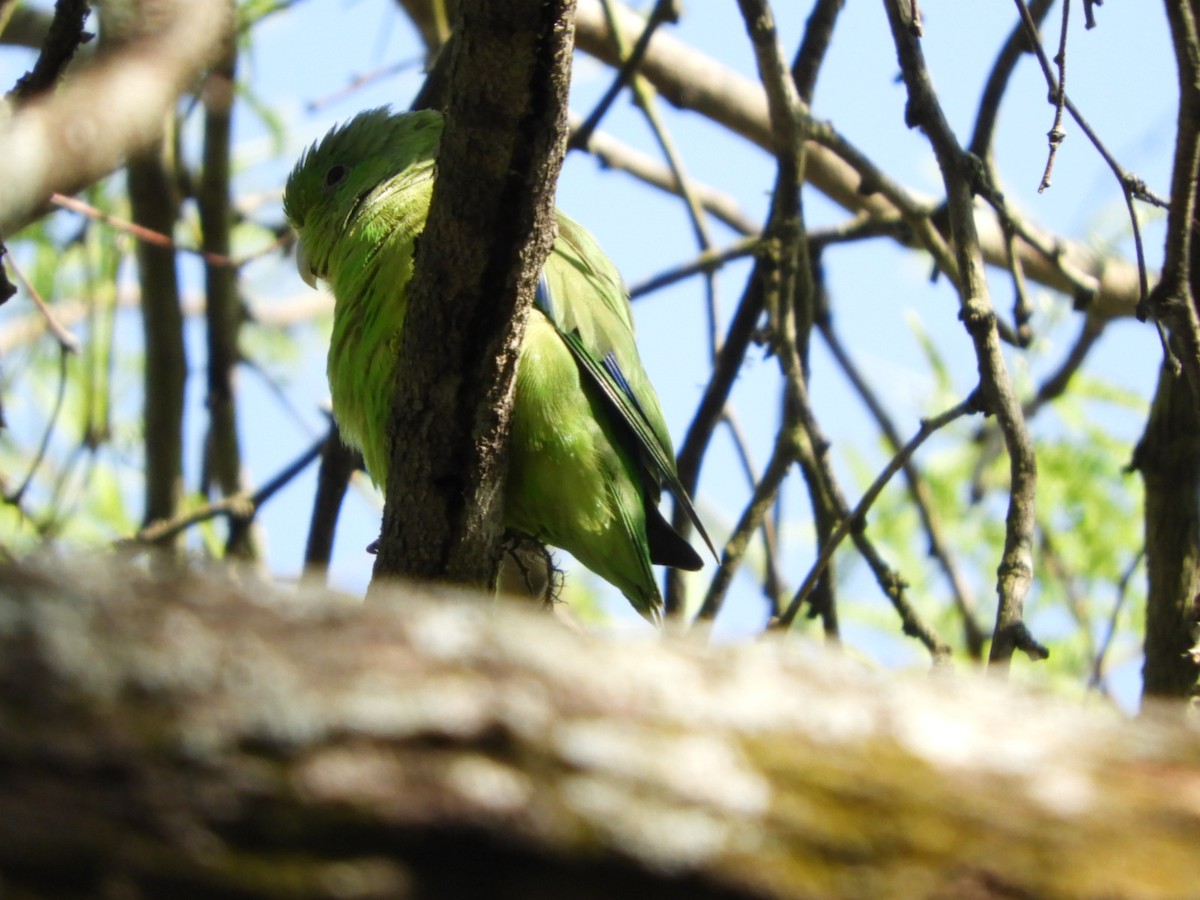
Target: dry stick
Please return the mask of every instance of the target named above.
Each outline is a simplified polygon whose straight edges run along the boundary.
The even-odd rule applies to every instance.
[[[778,175],[766,232],[771,240],[760,266],[771,341],[784,378],[783,421],[768,472],[781,480],[793,460],[799,461],[813,480],[808,489],[820,522],[831,519],[829,504],[837,492],[825,453],[828,444],[821,434],[809,403],[803,361],[810,335],[816,291],[805,235],[801,194],[805,156],[804,109],[789,69],[785,66],[771,11],[764,1],[739,0],[739,5],[755,54],[760,79],[766,92]],[[729,547],[743,549],[750,532],[745,529],[756,517],[760,522],[775,499],[778,483],[767,492],[756,490]],[[836,637],[836,609],[831,601],[822,612],[827,632]],[[714,582],[730,578],[738,559],[727,553]]]
[[[777,306],[767,305],[776,314],[775,349],[785,376],[786,393],[785,412],[785,428],[798,423],[803,429],[805,440],[793,441],[800,464],[810,470],[820,490],[809,489],[815,503],[826,505],[838,520],[845,518],[849,509],[832,470],[827,454],[828,444],[814,418],[797,344],[795,311],[800,300],[814,301],[816,291],[807,246],[803,239],[799,189],[800,166],[810,118],[801,104],[789,71],[784,67],[768,9],[762,0],[738,0],[754,45],[761,79],[766,91],[779,162],[780,184],[773,199],[772,217],[766,232],[778,235],[782,249],[779,266],[772,272],[781,283],[766,294],[769,302],[773,295],[781,299]],[[937,660],[948,654],[950,649],[907,603],[902,578],[890,568],[860,529],[854,530],[855,545],[870,566],[882,590],[900,614],[905,632],[919,638]],[[821,610],[828,631],[836,631],[836,609]]]
[[[1041,45],[1039,33],[1024,0],[1015,0],[1031,47],[1038,60],[1051,95],[1058,98],[1112,171],[1124,194],[1133,234],[1139,279],[1140,297],[1137,307],[1137,316],[1144,320],[1148,314],[1148,273],[1139,222],[1133,204],[1134,198],[1146,194],[1144,181],[1125,170],[1107,148],[1067,95],[1064,87],[1057,83]],[[1200,347],[1200,326],[1196,326],[1193,315],[1193,327],[1189,326],[1188,333],[1193,343]],[[1181,91],[1195,90],[1195,77],[1188,81],[1181,71]],[[1170,365],[1173,356],[1159,324],[1160,337],[1163,341],[1164,356]],[[1195,368],[1193,384],[1200,385],[1200,362]],[[1186,223],[1194,221],[1190,200],[1188,204]],[[1183,125],[1185,121],[1191,121],[1194,116],[1181,116],[1180,135],[1184,134]],[[1170,1],[1167,5],[1169,18],[1174,6]],[[1164,264],[1164,276],[1159,286],[1166,282],[1166,264]],[[1177,57],[1182,64],[1184,57],[1177,52]],[[1190,130],[1195,131],[1194,122]]]
[[[623,75],[630,82],[636,104],[643,114],[666,160],[679,194],[685,203],[697,242],[703,252],[711,249],[712,244],[702,206],[692,183],[686,172],[681,158],[660,115],[653,88],[635,70],[644,54],[653,30],[661,20],[676,22],[679,13],[674,7],[674,0],[659,0],[634,50],[626,60],[618,77],[618,83]],[[605,4],[610,24],[621,57],[626,55],[625,42],[617,20],[612,14],[611,5]],[[711,309],[713,299],[710,295],[710,331],[715,337],[716,319],[715,310]],[[574,138],[589,138],[594,128],[588,131],[586,121]],[[710,279],[709,287],[711,296],[712,284]]]
[[[248,310],[248,320],[267,328],[286,328],[328,313],[332,307],[332,299],[326,295],[306,288],[304,292],[283,302],[251,305]],[[0,326],[0,356],[13,349],[39,339],[50,326],[39,312],[24,316],[15,317]],[[83,320],[87,314],[87,307],[84,301],[77,299],[56,301],[52,310],[57,320],[65,327]],[[143,301],[139,289],[118,289],[117,305],[120,310],[137,309]],[[184,318],[203,315],[204,300],[196,294],[184,295],[180,308]]]
[[[1065,393],[1070,381],[1081,367],[1102,333],[1108,320],[1087,314],[1075,342],[1057,370],[1045,379],[1033,397],[1022,404],[1022,413],[1026,421],[1030,420],[1046,405]],[[985,423],[974,436],[974,443],[981,448],[972,472],[969,491],[972,502],[978,502],[985,494],[984,478],[988,469],[1001,451],[1001,443],[995,439],[995,426]]]
[[[772,141],[765,99],[761,86],[660,30],[652,41],[640,71],[670,103],[706,117],[750,141],[769,149]],[[1103,258],[1080,243],[1048,234],[1040,239],[1045,246],[1058,247],[1062,258],[1077,271],[1095,271],[1095,305],[1098,312],[1109,317],[1131,315],[1139,296],[1136,268],[1118,257]],[[850,168],[832,145],[809,147],[805,179],[839,205],[851,211],[891,217],[897,211],[887,198],[876,196],[872,184]],[[613,65],[619,64],[611,47],[611,37],[598,0],[579,0],[578,36],[581,49]],[[1040,252],[1021,248],[1029,277],[1056,290],[1076,292],[1076,284],[1064,278],[1063,273]],[[993,216],[979,212],[978,223],[980,240],[989,263],[1003,265],[1005,254],[1002,237]],[[625,5],[613,2],[626,30],[640,30],[645,22]],[[921,248],[926,237],[915,227],[905,245]],[[932,210],[936,201],[912,194],[911,203]],[[821,139],[821,123],[809,125],[813,139]],[[936,238],[937,229],[927,226]]]
[[[1002,100],[1020,60],[1031,48],[1031,37],[1027,27],[1022,20],[1015,25],[999,52],[987,79],[976,116],[975,126],[968,147],[969,152],[983,160],[990,171],[992,167],[993,149],[993,139]],[[1034,23],[1035,31],[1056,0],[1032,0],[1026,12]]]
[[[1064,283],[1059,289],[1072,295],[1075,309],[1082,310],[1090,307],[1101,289],[1100,278],[1083,272],[1070,262],[1068,247],[1059,239],[1049,239],[1035,231],[1010,207],[997,187],[996,176],[989,158],[984,157],[982,170],[970,169],[976,175],[971,188],[991,205],[997,216],[1005,249],[1005,264],[1011,273],[1016,264],[1022,273],[1033,261],[1020,252],[1020,246],[1011,239],[1010,235],[1018,237],[1053,268]]]
[[[203,249],[180,244],[164,233],[107,213],[77,198],[55,193],[51,195],[51,203],[107,225],[144,243],[199,257],[212,266],[240,269],[250,262],[266,256],[291,244],[295,238],[294,234],[286,232],[270,243],[244,256],[235,258]]]
[[[413,68],[423,65],[426,57],[422,56],[404,60],[354,76],[343,86],[324,96],[308,101],[305,108],[308,113],[317,113],[325,107],[349,98],[366,86]]]
[[[143,432],[142,439],[144,466],[142,525],[176,516],[183,492],[184,427],[189,370],[185,328],[185,312],[182,308],[178,256],[170,239],[153,240],[176,227],[181,209],[175,173],[170,170],[165,145],[166,122],[154,143],[129,158],[126,169],[127,194],[132,223],[117,223],[90,207],[77,210],[87,217],[128,233],[127,224],[134,228],[138,291],[136,304],[144,349],[142,377]]]
[[[764,547],[764,562],[763,593],[769,604],[771,616],[778,616],[780,596],[783,581],[779,570],[778,557],[777,524],[773,516],[764,516],[761,528]],[[760,479],[750,449],[749,443],[733,409],[727,406],[721,419],[728,430],[748,481],[751,486],[758,484]],[[774,508],[778,513],[778,505]]]
[[[802,426],[796,423],[782,425],[777,435],[773,452],[761,479],[755,486],[752,496],[722,552],[721,563],[710,584],[697,616],[697,622],[711,622],[720,610],[733,579],[741,563],[752,536],[765,522],[767,513],[774,503],[780,487],[791,466],[798,458],[798,443],[807,439]]]
[[[90,9],[87,0],[58,0],[52,20],[34,68],[19,79],[6,98],[19,104],[51,88],[74,56],[79,47],[91,39],[84,28]]]
[[[680,195],[682,187],[670,169],[648,155],[621,142],[605,132],[597,131],[590,136],[585,150],[599,161],[602,166],[625,172],[642,182],[672,194]],[[710,186],[693,182],[691,187],[704,210],[723,222],[732,229],[744,235],[758,234],[759,226],[739,206],[735,198]],[[581,120],[573,115],[571,119],[571,129],[578,129]]]
[[[1030,44],[1029,34],[1023,22],[1018,22],[1010,33],[999,53],[987,80],[976,117],[975,127],[968,146],[969,152],[981,161],[982,169],[978,190],[988,201],[996,212],[1004,242],[1006,265],[1013,278],[1014,294],[1013,316],[1017,346],[1025,347],[1032,341],[1032,333],[1027,323],[1030,311],[1024,266],[1016,236],[1042,254],[1046,261],[1058,266],[1064,278],[1073,285],[1072,294],[1078,309],[1093,297],[1097,290],[1097,279],[1074,271],[1066,261],[1064,254],[1049,246],[1030,230],[1008,207],[999,188],[999,179],[994,166],[993,139],[1001,102],[1018,62]],[[1054,0],[1034,0],[1028,12],[1036,27],[1049,11]]]
[[[836,225],[809,229],[807,238],[809,242],[811,255],[817,257],[827,246],[883,237],[900,240],[902,232],[907,232],[909,226],[898,216],[877,218],[864,214],[858,214]]]
[[[54,405],[33,460],[19,488],[4,495],[4,502],[20,509],[23,496],[31,483],[46,454],[51,437],[63,408],[68,374],[67,369],[67,362],[70,352],[67,346],[60,343],[60,377]]]
[[[847,507],[844,498],[835,485],[827,489],[828,476],[817,464],[818,457],[809,445],[801,445],[800,471],[808,493],[812,512],[816,553],[830,536]],[[834,572],[827,571],[817,582],[809,598],[807,619],[820,619],[823,635],[827,644],[837,645],[841,640]],[[872,545],[867,542],[862,552],[885,595],[891,597],[892,585],[899,585],[902,592],[904,581],[890,569]]]
[[[935,153],[947,192],[947,211],[959,269],[960,316],[974,344],[980,373],[979,398],[983,409],[997,416],[1009,455],[1011,487],[1003,553],[998,571],[997,589],[999,601],[989,660],[995,667],[1006,670],[1014,650],[1020,648],[1032,658],[1043,658],[1047,651],[1033,639],[1023,621],[1024,600],[1033,577],[1032,550],[1036,495],[1036,463],[1033,447],[1002,355],[975,221],[972,186],[966,173],[965,155],[946,120],[933,89],[920,44],[906,28],[899,0],[890,0],[885,5],[909,99],[906,122],[922,128]]]
[[[711,251],[713,244],[703,208],[691,179],[659,113],[652,89],[648,87],[645,80],[635,75],[634,88],[638,104],[648,121],[672,172],[675,182],[680,186],[679,195],[684,201],[697,244],[702,252]],[[705,272],[706,306],[710,353],[710,363],[719,350],[719,328],[720,315],[714,273]]]
[[[238,346],[242,318],[237,269],[206,262],[205,268],[208,432],[204,448],[205,492],[210,492],[214,483],[222,495],[243,494],[242,441],[238,428],[236,379],[240,353]],[[204,114],[203,163],[196,197],[204,249],[218,258],[229,258],[233,220],[230,193],[232,173],[231,150],[232,105],[234,99],[237,51],[232,35],[226,45],[224,57],[209,74],[202,93]],[[261,553],[252,535],[235,519],[229,535],[229,550],[240,557],[255,558]]]
[[[33,301],[46,325],[64,351],[71,353],[78,353],[80,345],[79,340],[66,326],[62,324],[25,275],[22,270],[10,256],[9,263],[18,280]]]
[[[142,30],[126,44],[113,44],[97,53],[58,89],[18,108],[0,127],[0,155],[9,178],[0,200],[0,233],[11,235],[46,212],[46,201],[53,191],[71,195],[122,166],[128,156],[160,134],[163,121],[181,94],[193,88],[198,74],[209,67],[233,17],[232,2],[193,3],[182,0],[156,0],[153,27]],[[67,134],[88,136],[76,141],[62,139]]]
[[[846,506],[827,456],[828,444],[816,422],[808,395],[806,378],[801,360],[801,340],[807,341],[817,292],[803,229],[803,213],[800,199],[807,125],[810,120],[800,100],[789,70],[784,65],[770,10],[762,0],[738,0],[755,52],[761,81],[766,92],[779,173],[766,232],[776,243],[761,261],[761,275],[775,353],[784,376],[784,419],[781,438],[791,445],[776,455],[781,461],[791,449],[804,470],[818,519],[834,520]],[[857,543],[887,595],[902,594],[901,582],[863,536]],[[836,639],[836,609],[832,602],[819,610],[827,633]],[[799,330],[797,316],[802,304],[808,313],[803,336]]]
[[[833,554],[846,536],[861,531],[868,511],[893,475],[909,461],[915,452],[931,435],[964,415],[980,411],[978,395],[974,393],[958,404],[933,418],[921,420],[917,433],[892,459],[867,490],[855,508],[842,517],[777,624],[781,628],[788,628],[832,558]],[[901,614],[905,633],[920,638],[937,660],[950,655],[950,649],[919,618],[905,600],[896,610]]]
[[[652,277],[629,288],[630,300],[636,300],[697,274],[711,274],[728,263],[747,256],[756,255],[762,247],[763,239],[758,236],[753,236],[738,241],[723,249],[703,251],[694,259]]]
[[[829,123],[810,120],[806,125],[806,133],[809,139],[835,153],[857,173],[861,180],[860,191],[881,194],[897,209],[910,228],[917,244],[930,253],[939,271],[946,275],[952,283],[958,284],[958,266],[952,249],[932,221],[939,204],[923,203],[913,198],[905,188],[896,182],[846,139]]]
[[[1089,352],[1095,345],[1107,325],[1107,320],[1087,315],[1084,320],[1079,334],[1067,355],[1058,369],[1044,380],[1034,397],[1024,405],[1023,409],[1026,419],[1030,419],[1045,405],[1063,394],[1074,375],[1082,366]]]
[[[1054,60],[1058,68],[1058,87],[1054,95],[1055,101],[1055,114],[1052,127],[1048,133],[1049,151],[1044,173],[1038,188],[1039,193],[1044,192],[1051,185],[1051,174],[1058,149],[1065,137],[1065,132],[1062,127],[1062,120],[1065,103],[1066,77],[1066,49],[1070,8],[1071,4],[1068,0],[1062,3],[1062,18],[1059,47]],[[1028,10],[1024,11],[1028,16]]]
[[[1003,219],[1002,224],[1008,256],[1008,267],[1012,277],[1014,293],[1013,310],[1014,345],[1023,348],[1028,347],[1034,338],[1030,323],[1033,313],[1032,305],[1029,298],[1023,266],[1017,251],[1015,230]]]
[[[951,589],[955,605],[963,622],[963,634],[969,655],[974,659],[981,659],[986,636],[978,621],[972,593],[954,558],[954,554],[944,537],[941,525],[933,510],[928,486],[914,463],[910,459],[903,462],[901,469],[904,474],[908,491],[929,542],[929,552],[937,561]],[[903,448],[898,429],[843,345],[830,320],[826,317],[818,322],[818,327],[837,363],[869,410],[894,453],[899,453]]]
[[[569,138],[568,150],[584,147],[617,96],[634,75],[648,49],[651,37],[660,24],[678,21],[679,12],[673,0],[657,0],[648,20],[632,50],[622,63],[616,77],[603,97],[575,134]],[[609,17],[610,29],[617,41],[618,56],[625,57],[625,51],[620,38],[622,32],[614,26],[607,0],[605,0],[606,13]]]
[[[694,494],[703,460],[716,427],[721,420],[731,391],[763,310],[763,291],[759,264],[750,277],[713,365],[711,375],[678,453],[677,468],[681,483],[690,494]],[[668,617],[680,615],[685,611],[671,600],[678,595],[668,590],[666,612]],[[677,506],[671,523],[677,528],[685,527],[686,515]]]
[[[807,106],[811,106],[818,74],[829,46],[838,15],[843,8],[845,0],[817,0],[807,21],[801,43],[791,69],[792,78],[801,101]]]
[[[803,111],[811,108],[819,74],[829,48],[839,14],[844,4],[843,0],[817,0],[806,22],[800,44],[792,63],[790,77]],[[817,546],[828,537],[836,520],[836,514],[821,488],[821,477],[816,468],[805,462],[801,467],[801,473],[810,496]],[[837,641],[839,637],[836,606],[837,602],[834,579],[831,575],[819,581],[810,603],[810,617],[820,616],[827,641]],[[805,329],[811,341],[811,328],[817,319],[823,296],[823,286],[819,284],[819,269],[810,262],[810,276],[814,284]],[[811,231],[806,237],[810,261],[819,259],[819,248],[814,244]],[[777,590],[772,601],[773,614],[778,616],[782,595]],[[776,500],[775,517],[781,516],[780,500]],[[806,154],[806,163],[811,157],[815,147]]]
[[[1104,686],[1104,669],[1107,655],[1114,639],[1119,615],[1124,604],[1134,574],[1145,557],[1144,545],[1134,557],[1119,579],[1117,585],[1117,595],[1106,626],[1105,634],[1096,653],[1088,686],[1108,693]]]
[[[192,526],[219,516],[227,516],[235,523],[252,521],[262,507],[280,490],[292,481],[319,455],[326,441],[326,436],[322,436],[273,478],[255,492],[240,491],[168,520],[160,520],[141,529],[132,537],[118,542],[125,544],[132,543],[155,544],[170,540]]]

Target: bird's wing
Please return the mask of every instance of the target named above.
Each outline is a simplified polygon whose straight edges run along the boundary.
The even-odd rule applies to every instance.
[[[558,219],[559,234],[538,286],[534,302],[553,322],[580,365],[635,436],[642,455],[659,485],[664,483],[683,508],[715,557],[717,553],[686,491],[678,477],[669,433],[656,395],[637,354],[632,316],[626,290],[616,269],[586,230],[559,212]]]

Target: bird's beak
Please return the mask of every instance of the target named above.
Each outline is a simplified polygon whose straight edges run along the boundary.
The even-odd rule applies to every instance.
[[[303,239],[298,239],[296,246],[296,265],[301,278],[308,285],[313,289],[317,289],[317,284],[318,276],[313,270],[307,255]]]

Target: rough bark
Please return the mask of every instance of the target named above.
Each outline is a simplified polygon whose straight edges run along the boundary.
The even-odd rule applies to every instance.
[[[1195,622],[1194,598],[1200,593],[1200,459],[1200,416],[1189,382],[1165,369],[1161,374],[1145,432],[1138,446],[1133,465],[1140,471],[1145,488],[1145,539],[1148,580],[1143,683],[1144,696],[1185,697],[1195,688],[1200,667],[1187,652],[1192,645],[1189,626]]]
[[[576,633],[526,608],[489,606],[430,589],[393,592],[368,605],[316,592],[287,593],[186,571],[157,582],[133,569],[75,559],[36,570],[0,568],[0,877],[11,896],[334,897],[1007,897],[1179,897],[1192,895],[1200,818],[1200,751],[1193,731],[1147,717],[1132,723],[1113,714],[962,677],[883,679],[806,645],[764,642],[738,647],[605,640]]]
[[[429,219],[416,251],[389,437],[391,459],[376,575],[434,578],[481,586],[494,586],[499,562],[505,451],[518,352],[539,271],[554,239],[553,197],[566,137],[566,101],[573,44],[573,0],[469,4],[460,9],[449,65],[450,92]]]

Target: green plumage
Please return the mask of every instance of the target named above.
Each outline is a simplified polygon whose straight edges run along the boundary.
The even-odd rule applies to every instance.
[[[658,401],[638,357],[629,302],[618,272],[587,231],[558,212],[558,236],[545,266],[535,308],[531,309],[518,366],[504,516],[507,528],[569,551],[586,566],[619,588],[643,617],[658,619],[662,604],[651,563],[698,570],[701,558],[664,520],[656,507],[664,483],[674,492],[712,548],[676,475],[672,446]],[[371,478],[381,487],[386,484],[388,460],[386,435],[416,238],[425,226],[433,184],[443,117],[432,111],[398,114],[381,109],[365,112],[332,131],[302,156],[289,178],[284,197],[285,213],[300,238],[298,263],[306,280],[324,279],[336,298],[328,371],[334,413],[346,442],[361,450]]]

